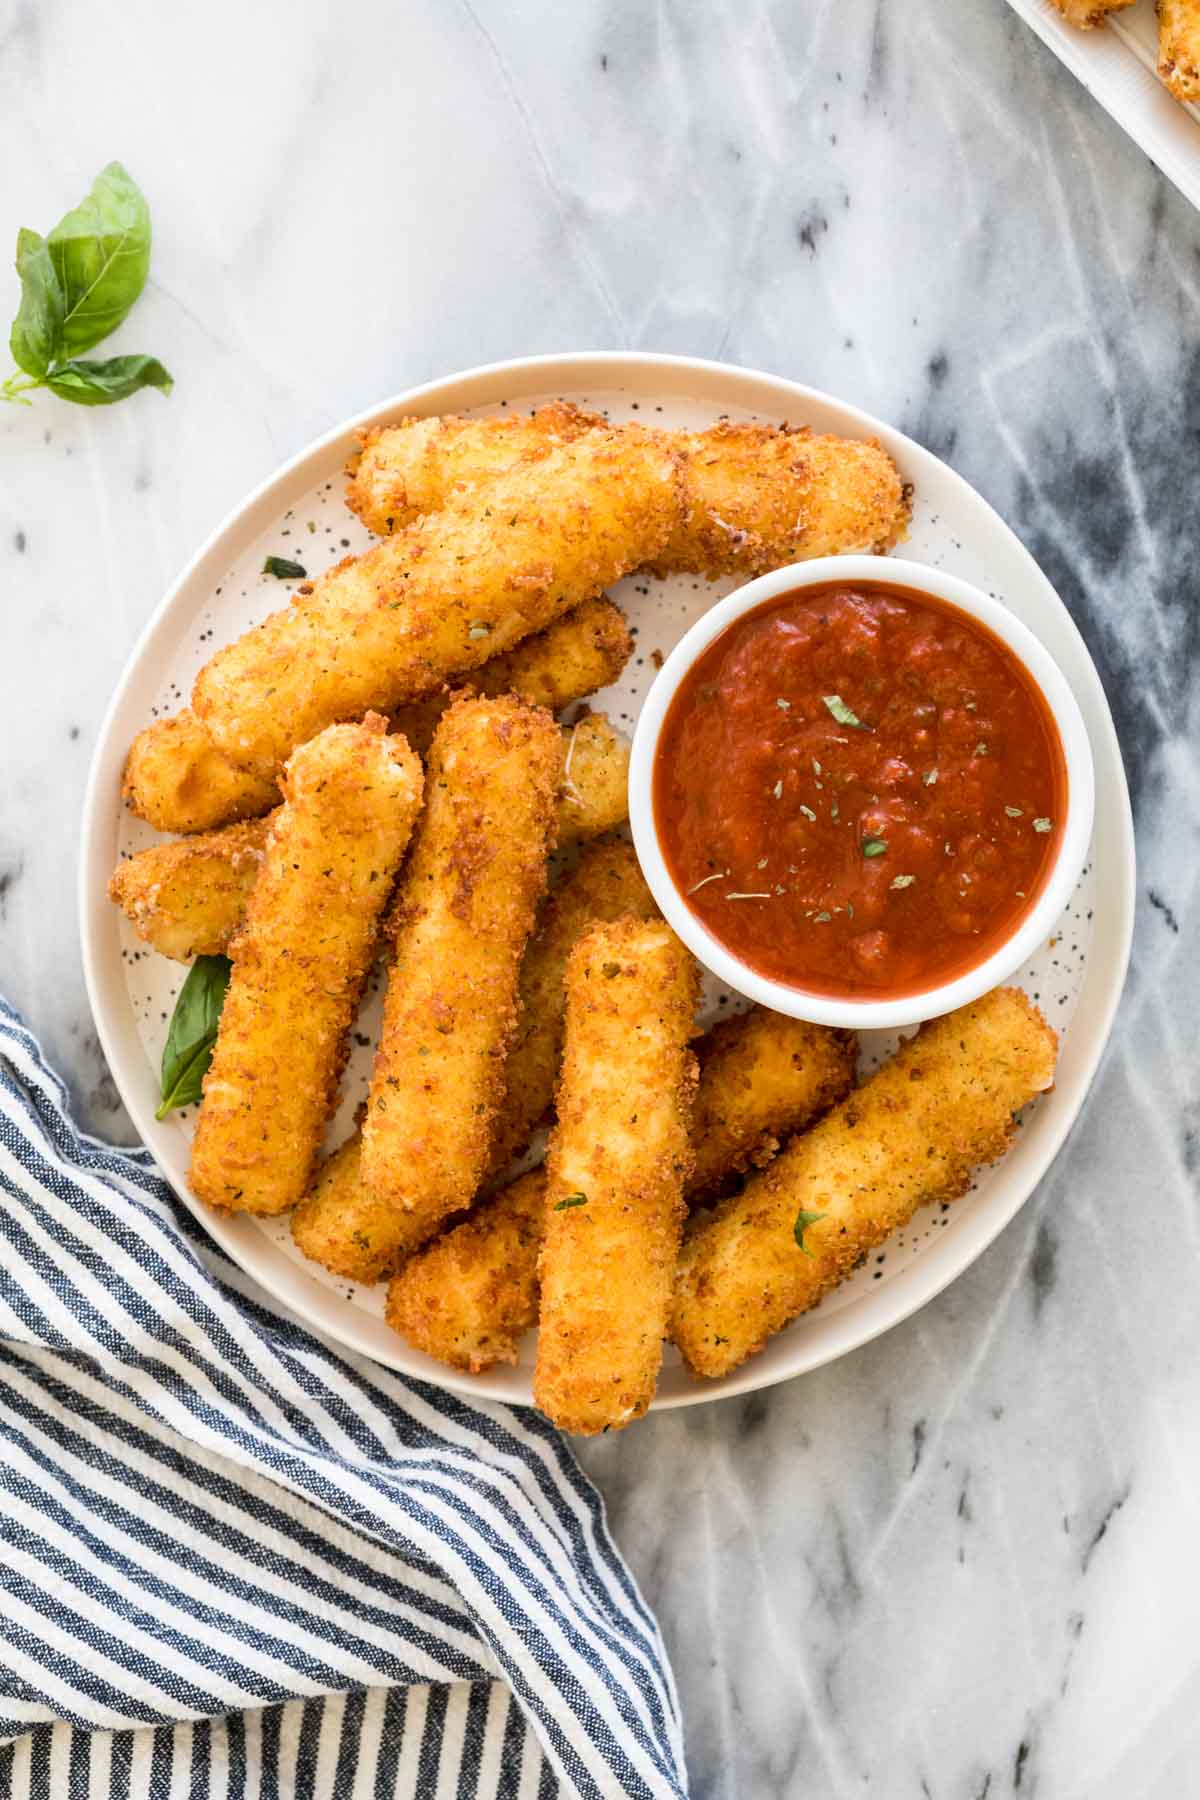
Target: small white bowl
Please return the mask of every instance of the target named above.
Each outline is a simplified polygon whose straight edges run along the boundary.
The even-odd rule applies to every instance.
[[[706,968],[728,987],[774,1011],[820,1024],[861,1029],[890,1029],[938,1017],[981,996],[1013,974],[1051,932],[1081,875],[1091,838],[1094,804],[1093,762],[1087,731],[1077,702],[1063,674],[1042,644],[1009,610],[968,583],[934,568],[889,557],[847,554],[788,566],[759,577],[717,602],[682,638],[665,662],[644,702],[635,730],[629,776],[629,811],[634,843],[645,878],[665,918]],[[979,621],[1007,645],[1038,687],[1058,729],[1067,769],[1067,811],[1057,856],[1035,903],[1008,939],[986,959],[959,976],[919,993],[884,1001],[824,996],[760,975],[716,939],[689,906],[669,872],[659,843],[653,809],[653,772],[663,722],[681,682],[706,648],[732,624],[767,601],[834,582],[852,586],[866,582],[888,583],[931,595]]]

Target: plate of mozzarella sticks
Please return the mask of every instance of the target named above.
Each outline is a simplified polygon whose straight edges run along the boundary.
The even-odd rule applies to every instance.
[[[571,1433],[621,1428],[651,1409],[741,1393],[811,1369],[871,1339],[931,1298],[980,1254],[1038,1185],[1081,1107],[1115,1016],[1130,946],[1134,868],[1129,798],[1098,674],[1069,615],[1024,548],[977,493],[913,441],[831,397],[772,376],[685,358],[601,352],[498,364],[413,389],[333,431],[280,470],[226,520],[179,578],[135,647],[100,734],[85,805],[80,896],[86,979],[104,1050],[129,1113],[170,1183],[224,1250],[282,1303],[349,1349],[462,1393],[533,1405]],[[913,1031],[853,1033],[750,1006],[703,971],[658,912],[628,834],[629,735],[664,657],[716,599],[769,570],[819,557],[891,551],[970,580],[1014,612],[1058,661],[1088,726],[1098,797],[1089,861],[1055,931],[1011,983]]]

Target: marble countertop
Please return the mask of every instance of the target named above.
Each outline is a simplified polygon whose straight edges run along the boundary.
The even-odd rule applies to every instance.
[[[134,638],[175,572],[226,510],[314,433],[383,395],[453,368],[532,351],[633,346],[723,358],[796,376],[883,415],[949,460],[1012,524],[1058,585],[1097,659],[1115,712],[1133,790],[1141,865],[1134,963],[1111,1051],[1064,1153],[1025,1210],[974,1268],[908,1324],[837,1365],[766,1393],[656,1418],[581,1452],[606,1494],[618,1537],[662,1619],[685,1705],[693,1792],[705,1800],[787,1795],[927,1800],[1177,1800],[1200,1791],[1200,1210],[1200,976],[1194,952],[1200,836],[1196,447],[1200,218],[999,0],[791,1],[465,1],[244,7],[83,9],[0,0],[0,221],[46,226],[117,155],[149,191],[157,232],[152,282],[119,344],[160,354],[177,378],[176,392],[89,413],[46,397],[0,416],[0,573],[3,583],[0,983],[41,1033],[92,1126],[119,1139],[127,1128],[96,1042],[80,974],[74,895],[78,812],[97,725]]]

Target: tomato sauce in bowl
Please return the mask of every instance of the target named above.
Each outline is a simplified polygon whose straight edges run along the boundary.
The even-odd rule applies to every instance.
[[[955,978],[992,956],[1032,909],[1057,859],[1067,807],[1066,762],[1058,730],[1039,688],[1013,651],[976,618],[928,594],[882,582],[858,582],[804,588],[767,601],[729,626],[707,646],[681,680],[661,726],[651,782],[654,824],[668,872],[695,917],[730,953],[764,977],[820,996],[880,1000],[909,997]]]

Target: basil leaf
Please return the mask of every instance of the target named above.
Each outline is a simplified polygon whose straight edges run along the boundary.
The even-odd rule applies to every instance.
[[[265,560],[262,573],[281,579],[304,579],[307,572],[304,566],[297,562],[275,555],[270,555]]]
[[[200,1101],[203,1078],[210,1064],[232,966],[225,956],[198,956],[180,990],[170,1023],[161,1063],[161,1101],[155,1116],[161,1120],[170,1110]]]
[[[861,852],[864,858],[873,858],[885,854],[888,847],[886,839],[875,836],[865,836],[861,841]]]
[[[158,359],[144,355],[116,356],[104,362],[78,359],[57,364],[45,377],[44,385],[61,398],[88,406],[106,405],[125,399],[148,385],[168,394],[173,386],[173,379]]]
[[[800,1209],[795,1220],[793,1231],[796,1244],[803,1253],[811,1257],[813,1253],[804,1242],[806,1227],[826,1218],[827,1214],[823,1212],[808,1211]]]
[[[60,352],[65,308],[62,292],[46,242],[38,233],[23,228],[18,233],[15,264],[22,286],[21,302],[10,332],[10,346],[13,357],[19,368],[36,379],[44,376],[51,363]]]
[[[139,188],[119,162],[113,162],[99,173],[87,197],[52,229],[46,240],[64,302],[60,353],[71,358],[93,347],[123,322],[145,286],[151,254],[150,210]]]

